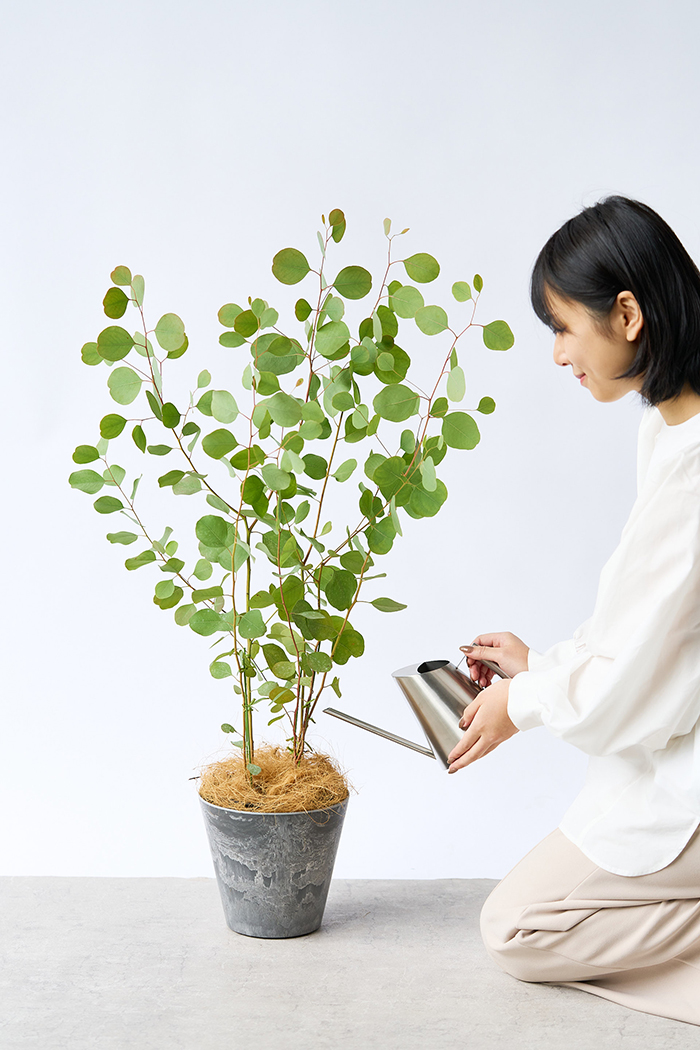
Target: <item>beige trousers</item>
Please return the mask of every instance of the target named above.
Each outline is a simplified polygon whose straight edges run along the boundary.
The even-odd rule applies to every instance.
[[[584,990],[637,1010],[700,1025],[700,826],[679,856],[665,868],[649,875],[625,876],[613,874],[593,863],[557,828],[532,849],[492,891],[481,911],[481,932],[488,953],[507,972],[521,981],[557,984]]]

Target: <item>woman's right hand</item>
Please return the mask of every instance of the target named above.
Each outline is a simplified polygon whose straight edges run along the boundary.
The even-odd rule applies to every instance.
[[[459,648],[467,655],[467,662],[472,679],[484,688],[490,685],[495,672],[481,663],[482,658],[498,664],[505,673],[512,677],[518,673],[528,669],[528,657],[529,647],[520,639],[510,632],[503,632],[479,635],[471,645],[464,645]]]

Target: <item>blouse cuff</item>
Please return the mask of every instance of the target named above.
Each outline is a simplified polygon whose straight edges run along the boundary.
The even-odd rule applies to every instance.
[[[507,708],[508,716],[518,730],[524,731],[544,724],[541,716],[542,706],[538,699],[536,688],[532,680],[532,675],[529,671],[519,673],[510,681]]]

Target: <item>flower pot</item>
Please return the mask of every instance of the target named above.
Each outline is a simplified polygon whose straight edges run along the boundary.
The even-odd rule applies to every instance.
[[[348,800],[347,798],[332,806],[312,811],[271,813],[228,809],[208,802],[200,797],[214,866],[227,924],[231,930],[244,935],[263,938],[283,938],[300,936],[315,931],[321,924]]]

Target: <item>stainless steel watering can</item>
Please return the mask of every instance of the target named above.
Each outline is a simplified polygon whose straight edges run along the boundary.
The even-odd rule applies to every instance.
[[[435,660],[405,667],[392,673],[418,720],[430,745],[426,747],[370,724],[333,708],[325,708],[324,712],[430,757],[438,759],[447,769],[449,765],[447,757],[463,735],[459,722],[467,705],[482,691],[482,687],[467,674],[447,660]],[[483,659],[479,661],[504,678],[511,678],[497,664]]]

